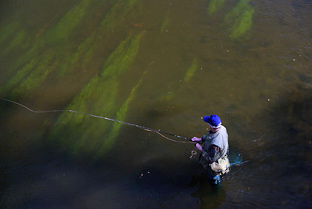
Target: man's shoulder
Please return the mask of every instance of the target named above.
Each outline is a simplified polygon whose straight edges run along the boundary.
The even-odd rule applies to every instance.
[[[227,130],[225,126],[221,125],[220,131],[223,132],[227,132]]]

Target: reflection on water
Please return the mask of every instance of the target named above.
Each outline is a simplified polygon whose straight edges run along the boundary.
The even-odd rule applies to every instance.
[[[113,1],[108,0],[94,1],[89,0],[49,2],[16,0],[0,4],[3,17],[0,22],[0,59],[1,63],[0,96],[15,100],[37,110],[68,109],[104,116],[188,137],[201,136],[208,130],[200,117],[211,114],[218,114],[229,131],[230,159],[233,164],[230,174],[224,177],[222,188],[215,188],[209,184],[198,161],[189,158],[193,145],[173,143],[154,133],[108,121],[69,113],[34,114],[18,106],[1,101],[1,136],[0,191],[2,208],[108,208],[272,208],[311,208],[311,181],[312,149],[311,99],[312,75],[310,71],[312,62],[310,21],[312,17],[310,1],[252,1],[248,0],[200,1],[183,0],[163,1],[123,0]]]

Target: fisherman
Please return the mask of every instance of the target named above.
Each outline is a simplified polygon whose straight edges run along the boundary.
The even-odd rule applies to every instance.
[[[212,115],[210,116],[206,116],[202,119],[209,124],[209,132],[201,138],[195,137],[192,138],[192,141],[195,142],[196,149],[200,152],[199,160],[206,171],[208,178],[212,184],[216,185],[221,183],[221,177],[229,172],[230,168],[230,164],[228,158],[229,149],[228,140],[228,136],[226,128],[221,124],[221,119],[216,115]],[[202,143],[202,145],[199,144]]]

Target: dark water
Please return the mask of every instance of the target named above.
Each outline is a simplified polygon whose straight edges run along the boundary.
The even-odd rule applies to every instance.
[[[231,0],[206,1],[176,0],[147,1],[141,0],[65,0],[61,1],[13,0],[0,2],[0,70],[0,93],[2,97],[21,103],[35,110],[73,110],[112,118],[184,136],[189,138],[205,134],[207,126],[200,118],[205,115],[218,114],[227,128],[229,135],[231,162],[243,162],[240,166],[233,166],[230,174],[223,179],[222,188],[216,189],[209,184],[198,161],[189,158],[193,144],[171,142],[155,133],[109,121],[84,115],[64,112],[37,114],[17,105],[1,100],[0,139],[1,208],[272,208],[312,208],[312,151],[312,100],[312,28],[312,1],[304,0],[265,1]]]

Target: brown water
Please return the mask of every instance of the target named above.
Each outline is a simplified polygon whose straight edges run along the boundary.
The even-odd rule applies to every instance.
[[[312,125],[311,121],[312,55],[312,1],[304,0],[265,1],[229,0],[210,1],[172,0],[151,1],[137,0],[69,0],[65,1],[11,0],[0,3],[1,18],[0,23],[0,92],[2,97],[21,103],[35,110],[58,110],[69,109],[111,118],[152,128],[191,138],[205,134],[207,126],[200,117],[218,113],[229,134],[231,163],[243,163],[239,166],[233,166],[230,174],[223,179],[222,188],[216,189],[209,184],[197,159],[189,159],[193,144],[171,142],[155,133],[114,122],[74,113],[33,113],[20,106],[1,100],[0,139],[1,208],[272,208],[312,208],[312,168]]]

